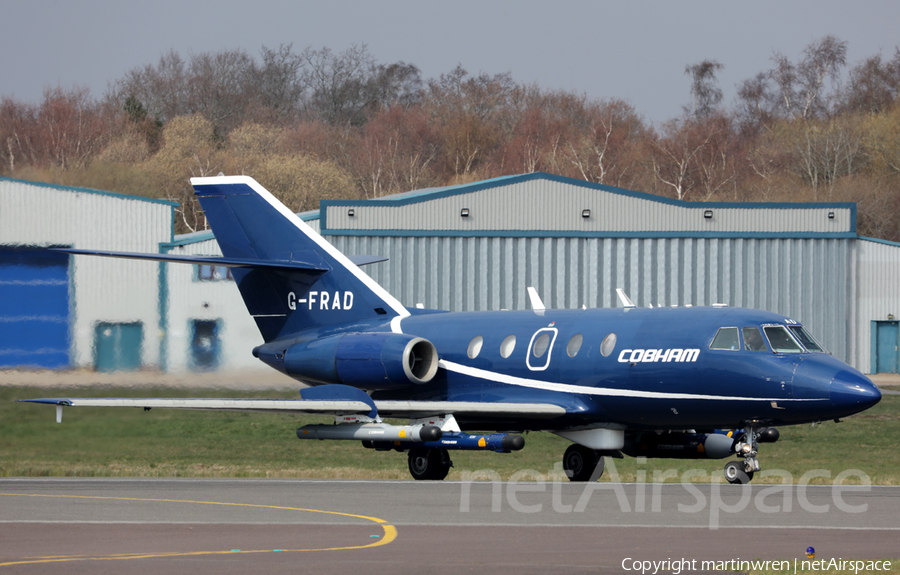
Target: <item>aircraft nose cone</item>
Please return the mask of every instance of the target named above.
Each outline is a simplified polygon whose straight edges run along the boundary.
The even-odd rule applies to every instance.
[[[847,415],[863,411],[877,404],[881,399],[881,392],[868,378],[861,374],[845,370],[837,373],[830,385],[830,398],[833,407]]]

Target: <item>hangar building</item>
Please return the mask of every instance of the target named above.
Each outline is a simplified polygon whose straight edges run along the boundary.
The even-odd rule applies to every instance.
[[[0,178],[0,367],[35,366],[54,368],[92,366],[100,370],[132,369],[159,363],[159,346],[155,344],[161,320],[160,266],[125,260],[79,257],[44,250],[49,247],[91,248],[124,251],[158,252],[160,244],[172,240],[175,202]]]
[[[449,187],[421,190],[366,201],[321,201],[320,210],[300,216],[346,254],[388,256],[389,260],[363,269],[408,307],[416,304],[453,311],[528,308],[526,287],[535,286],[548,308],[611,307],[618,305],[615,288],[623,288],[638,306],[709,305],[716,303],[777,311],[800,321],[835,355],[866,373],[898,371],[898,323],[893,316],[900,313],[900,245],[857,236],[855,203],[701,203],[687,202],[540,173],[532,173]],[[169,370],[264,367],[248,351],[261,340],[224,268],[160,264],[156,285],[158,328],[155,351],[145,342],[141,364]],[[107,324],[130,323],[81,314],[82,276],[69,274],[72,330],[73,336],[68,365],[91,366],[92,356],[78,346],[97,339]],[[74,240],[8,234],[3,224],[8,213],[7,188],[32,185],[49,193],[85,195],[97,192],[0,180],[0,253],[23,252],[23,246],[72,245]],[[211,231],[159,239],[148,230],[147,248],[132,250],[217,256],[220,252]],[[63,228],[71,212],[45,209],[34,225]],[[146,202],[145,212],[172,210],[170,203],[100,194],[120,202]],[[124,250],[123,244],[99,238],[94,242],[77,241],[78,246]],[[103,268],[105,289],[123,277],[123,268]],[[113,234],[134,231],[112,226],[84,233]],[[115,262],[114,266],[149,266],[139,262]],[[81,255],[70,269],[84,270]]]

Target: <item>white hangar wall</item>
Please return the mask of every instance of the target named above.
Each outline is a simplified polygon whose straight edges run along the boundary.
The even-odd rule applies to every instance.
[[[392,195],[372,201],[322,201],[325,230],[379,234],[391,230],[446,232],[458,234],[500,234],[517,231],[533,236],[556,232],[587,235],[615,233],[629,235],[651,233],[657,236],[688,233],[727,234],[845,233],[855,228],[855,203],[808,203],[800,204],[696,202],[684,202],[644,193],[541,173],[494,178],[472,184]],[[462,209],[467,215],[461,218]]]
[[[166,333],[163,344],[163,361],[167,371],[231,369],[271,369],[252,356],[252,348],[264,343],[255,323],[248,313],[235,282],[229,276],[226,268],[213,268],[165,262],[168,294]],[[222,256],[220,248],[211,231],[179,236],[165,248],[166,254],[181,255]]]
[[[857,334],[859,343],[852,363],[866,373],[895,372],[900,368],[900,326],[896,318],[900,318],[900,244],[868,238],[861,238],[856,241],[858,268]]]
[[[0,246],[8,251],[26,248],[64,247],[157,253],[161,243],[171,241],[174,203],[170,202],[85,189],[0,178]],[[115,367],[117,362],[135,359],[142,365],[159,365],[160,278],[158,265],[139,262],[87,256],[69,256],[68,271],[69,329],[69,348],[68,367],[83,367]],[[27,332],[29,322],[40,321],[40,314],[30,313],[28,317],[12,317],[4,322],[3,330]],[[136,345],[140,350],[125,350],[127,357],[122,357],[122,346]],[[36,365],[41,365],[39,350],[33,350]],[[41,280],[27,280],[38,285]]]

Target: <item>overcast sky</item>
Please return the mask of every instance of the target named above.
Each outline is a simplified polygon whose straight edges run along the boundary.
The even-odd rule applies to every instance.
[[[425,78],[436,77],[460,64],[472,73],[510,72],[515,81],[583,93],[593,98],[623,98],[649,120],[657,122],[674,117],[689,100],[689,78],[683,73],[686,65],[713,58],[725,65],[718,77],[728,105],[734,100],[735,84],[771,67],[772,52],[779,50],[795,62],[809,42],[830,34],[848,42],[848,62],[852,64],[878,53],[889,59],[900,44],[900,2],[889,0],[692,1],[508,0],[504,1],[354,0],[218,0],[214,1],[162,0],[138,2],[127,0],[4,0],[0,12],[0,95],[38,103],[45,87],[86,85],[98,99],[109,83],[134,67],[156,62],[170,48],[185,56],[195,53],[240,48],[257,57],[260,47],[292,42],[297,52],[308,46],[342,51],[355,43],[368,45],[370,53],[381,63],[404,61],[418,65]]]

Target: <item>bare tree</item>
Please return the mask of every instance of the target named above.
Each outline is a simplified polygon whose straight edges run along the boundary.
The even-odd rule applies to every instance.
[[[840,81],[840,70],[846,63],[847,42],[839,40],[831,34],[816,42],[812,43],[805,48],[803,52],[804,57],[797,67],[797,75],[801,90],[802,118],[807,118],[824,113],[830,108],[824,85],[826,79],[830,79],[834,84]]]
[[[483,73],[477,76],[471,76],[460,65],[453,70],[429,82],[424,104],[431,109],[432,121],[441,134],[443,142],[443,172],[448,177],[469,175],[474,169],[479,160],[488,156],[490,151],[496,148],[502,140],[503,132],[502,114],[509,110],[510,101],[516,86],[508,73],[490,75]]]
[[[814,120],[783,127],[793,148],[795,159],[790,165],[794,172],[812,188],[816,202],[820,199],[819,191],[822,186],[827,186],[829,199],[839,177],[853,174],[864,161],[857,118],[851,116],[845,118]]]
[[[652,160],[654,173],[661,183],[672,188],[677,199],[682,200],[686,199],[696,183],[696,172],[694,168],[695,158],[710,141],[710,134],[706,133],[695,122],[672,120],[662,125],[663,134],[654,145],[655,153]]]
[[[764,73],[758,73],[757,75],[740,83],[737,92],[735,108],[735,114],[741,126],[746,132],[755,133],[772,121],[775,115],[774,109],[777,107],[777,103],[773,103],[773,99],[769,84],[769,76]]]
[[[841,100],[843,107],[852,112],[879,113],[884,111],[900,97],[900,48],[896,48],[893,59],[889,61],[883,61],[880,55],[873,56],[865,60],[851,69],[849,75],[849,81]]]
[[[685,108],[686,112],[695,117],[700,118],[708,116],[722,102],[723,94],[717,83],[716,73],[725,66],[715,60],[704,60],[700,63],[685,66],[685,74],[691,77],[691,90],[692,103],[690,108]]]
[[[829,96],[826,92],[825,82],[830,79],[833,84],[838,84],[840,77],[840,70],[846,63],[847,43],[830,35],[810,44],[803,51],[803,58],[796,65],[790,62],[787,57],[778,52],[772,57],[776,67],[769,72],[769,77],[774,81],[779,107],[785,117],[790,118],[799,117],[806,119],[827,113],[830,109]]]
[[[302,78],[311,91],[308,106],[312,114],[333,125],[342,124],[363,125],[377,109],[395,104],[409,105],[417,101],[421,88],[420,72],[416,66],[402,62],[391,64],[379,64],[364,45],[355,45],[337,54],[326,48],[315,50],[310,47],[302,52],[303,67]]]
[[[642,162],[647,143],[652,140],[650,133],[643,121],[630,104],[621,100],[610,100],[597,103],[586,104],[585,111],[586,120],[583,125],[578,125],[574,135],[570,138],[566,147],[566,156],[581,178],[603,184],[618,186],[632,185]]]
[[[259,101],[263,109],[268,111],[276,121],[283,122],[295,116],[301,109],[306,97],[307,86],[302,76],[302,72],[304,61],[301,55],[293,53],[292,44],[282,44],[276,49],[271,49],[263,46],[261,50],[261,65],[255,69],[255,84]]]

